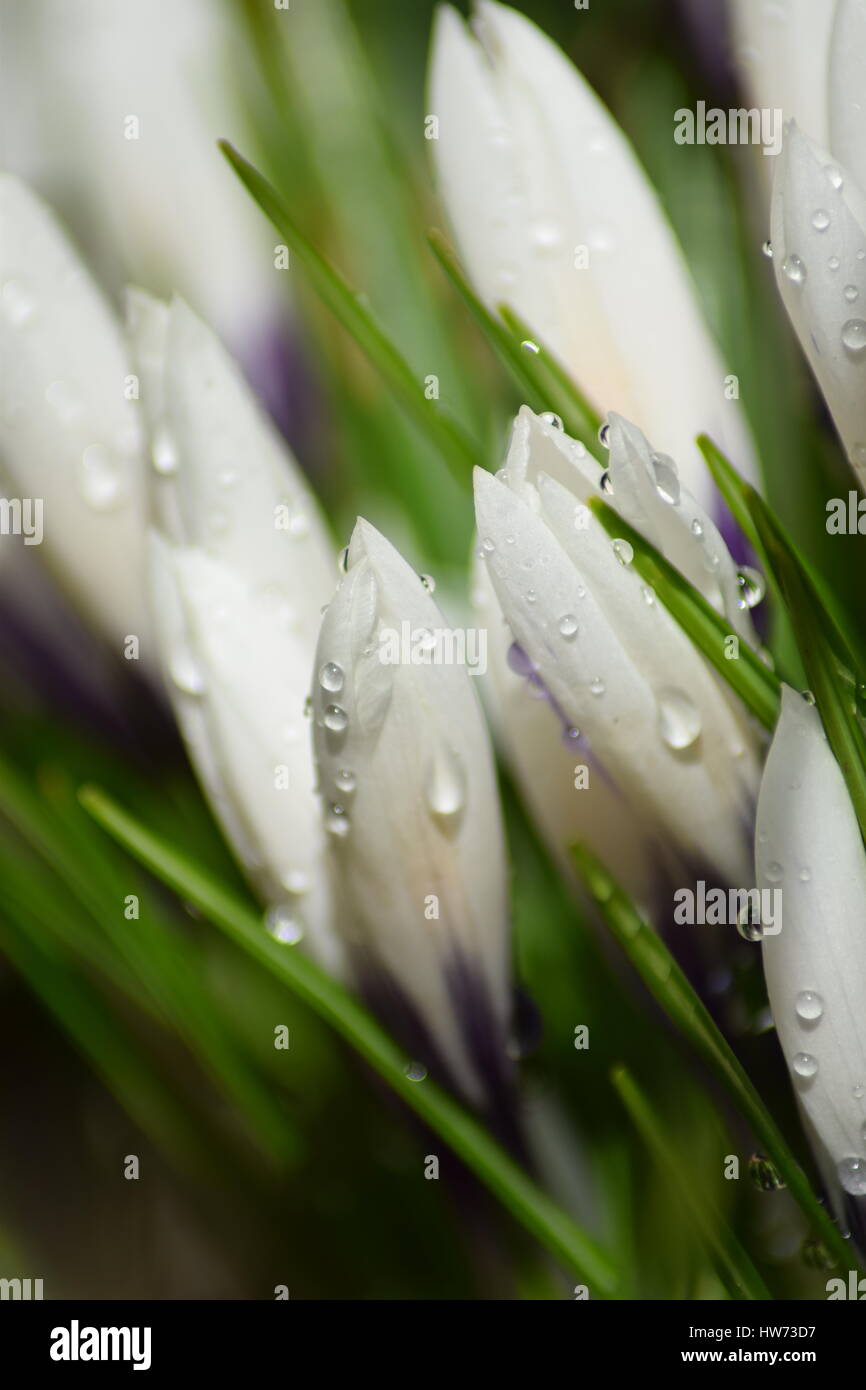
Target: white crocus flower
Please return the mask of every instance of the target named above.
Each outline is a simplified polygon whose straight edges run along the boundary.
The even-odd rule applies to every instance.
[[[262,334],[272,324],[275,281],[273,239],[265,232],[249,199],[215,144],[220,137],[238,138],[243,128],[234,101],[239,34],[227,7],[204,0],[149,0],[140,4],[119,4],[112,0],[77,0],[73,6],[50,0],[0,0],[5,53],[3,93],[0,100],[7,165],[30,180],[85,229],[104,282],[120,287],[129,279],[188,297],[238,352],[248,349],[250,333]]]
[[[650,184],[626,138],[576,68],[534,24],[515,10],[484,0],[476,6],[477,43],[453,9],[440,9],[433,43],[428,108],[438,119],[438,137],[431,145],[442,197],[469,275],[488,306],[508,302],[552,350],[602,412],[613,408],[637,422],[662,450],[676,456],[692,489],[708,506],[714,493],[694,441],[700,431],[709,432],[745,475],[755,476],[752,450],[737,403],[725,398],[725,371],[704,324],[686,263]]]
[[[788,126],[774,184],[771,219],[771,239],[776,280],[784,303],[829,408],[850,461],[861,482],[866,487],[866,235],[866,194],[844,168],[793,125]]]
[[[132,299],[130,319],[140,361],[143,397],[152,425],[154,482],[158,523],[151,542],[152,607],[168,689],[194,765],[227,837],[261,897],[271,905],[270,926],[282,940],[305,939],[314,955],[332,970],[339,970],[340,953],[331,932],[331,893],[314,784],[312,753],[304,709],[320,613],[334,586],[335,558],[318,510],[294,461],[219,341],[181,300],[169,308],[137,292]]]
[[[731,0],[735,55],[750,97],[758,107],[773,111],[781,110],[784,121],[794,119],[821,144],[829,145],[829,124],[827,104],[827,80],[831,36],[837,0],[776,0],[772,3],[757,3],[753,0]]]
[[[503,476],[476,472],[476,512],[481,555],[530,679],[542,687],[565,730],[579,730],[589,748],[592,776],[606,779],[640,818],[661,871],[676,865],[700,868],[733,885],[751,885],[751,828],[759,760],[750,721],[634,569],[628,543],[610,539],[584,503],[599,492],[599,469],[584,451],[557,428],[524,409],[518,419]],[[733,566],[713,525],[680,485],[672,460],[652,453],[641,433],[616,416],[610,423],[612,502],[683,571],[700,574],[706,595],[726,612],[733,636],[749,637],[752,630]]]
[[[480,706],[467,670],[449,660],[440,610],[416,573],[372,526],[359,519],[348,552],[346,574],[323,619],[315,663],[313,694],[315,747],[326,820],[344,900],[340,920],[359,985],[386,1016],[392,1016],[423,1064],[437,1061],[472,1101],[492,1104],[501,1098],[507,1067],[507,1032],[510,1008],[505,850],[493,761]]]
[[[793,690],[785,689],[779,723],[768,755],[758,802],[756,846],[757,885],[766,892],[780,892],[782,903],[781,932],[763,937],[764,967],[776,1031],[830,1191],[840,1197],[861,1240],[866,1234],[866,1048],[866,932],[863,927],[866,898],[866,852],[842,773],[825,737],[817,710]]]
[[[22,503],[24,519],[41,517],[41,538],[46,558],[72,599],[120,656],[127,637],[138,637],[143,660],[147,653],[147,627],[144,589],[145,474],[142,439],[130,366],[120,327],[51,211],[20,180],[0,174],[0,365],[3,382],[0,416],[0,460],[7,497]]]

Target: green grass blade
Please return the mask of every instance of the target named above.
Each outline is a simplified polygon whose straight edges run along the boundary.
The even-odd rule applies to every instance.
[[[797,1204],[843,1269],[854,1267],[854,1254],[823,1207],[818,1202],[807,1177],[791,1151],[785,1139],[735,1055],[660,936],[643,919],[603,865],[583,846],[574,846],[571,852],[576,867],[610,931],[666,1014],[715,1073],[775,1165]]]
[[[610,1075],[612,1083],[656,1163],[669,1179],[671,1190],[687,1209],[707,1248],[727,1289],[735,1299],[770,1300],[772,1296],[745,1251],[730,1230],[722,1215],[700,1194],[696,1192],[688,1166],[666,1138],[660,1121],[634,1079],[624,1066],[617,1066]]]
[[[470,285],[453,250],[441,232],[434,230],[427,236],[430,246],[444,272],[499,357],[510,371],[522,393],[524,401],[536,412],[552,411],[559,415],[567,432],[592,447],[596,444],[600,419],[560,367],[529,330],[523,326],[506,306],[500,307],[501,319],[489,310]],[[525,348],[523,343],[532,343],[533,350]]]
[[[768,580],[784,603],[784,594],[762,534],[755,521],[754,510],[761,505],[761,498],[754,488],[739,475],[731,463],[708,436],[700,435],[697,442],[715,482],[739,526],[760,559]],[[824,607],[830,620],[829,632],[840,658],[850,664],[852,672],[862,666],[862,657],[858,656],[860,644],[853,634],[831,591],[814,568],[797,548],[778,520],[774,518],[774,528],[780,540],[801,567]]]
[[[473,466],[483,464],[482,452],[458,422],[441,409],[438,402],[425,397],[423,378],[414,372],[358,295],[308,240],[296,225],[284,201],[272,184],[227,141],[220,141],[218,146],[254,200],[272,223],[285,243],[304,265],[312,287],[380,373],[406,411],[426,436],[435,442],[458,481],[468,488]]]
[[[774,729],[779,712],[781,686],[778,678],[743,639],[739,638],[738,659],[727,659],[726,644],[732,634],[727,622],[660,552],[601,498],[591,498],[588,505],[611,537],[625,539],[632,546],[634,567],[694,643],[753,714],[768,729]]]
[[[81,803],[106,830],[163,881],[195,905],[218,928],[322,1017],[386,1080],[395,1092],[445,1141],[531,1233],[570,1270],[587,1283],[595,1297],[613,1297],[617,1286],[616,1274],[606,1255],[572,1220],[551,1201],[455,1100],[428,1079],[415,1083],[406,1076],[406,1057],[371,1017],[346,991],[300,954],[281,944],[263,930],[259,918],[241,901],[135,821],[100,790],[89,786],[80,792]]]

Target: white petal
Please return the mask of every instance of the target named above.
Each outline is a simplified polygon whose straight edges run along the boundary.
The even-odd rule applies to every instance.
[[[143,661],[147,659],[147,625],[144,604],[144,476],[141,429],[136,405],[127,396],[130,369],[117,323],[57,222],[27,187],[9,174],[0,176],[0,359],[3,381],[3,407],[0,416],[0,453],[7,476],[19,496],[44,501],[44,554],[74,600],[119,649],[126,634],[140,637]]]
[[[827,143],[834,156],[850,173],[856,181],[861,192],[866,192],[866,96],[864,92],[864,73],[866,69],[866,3],[862,0],[837,0],[830,48],[828,92],[830,129]]]
[[[764,967],[776,1028],[798,1099],[834,1166],[851,1157],[866,1161],[866,938],[863,928],[866,896],[866,853],[842,774],[824,736],[818,712],[793,691],[785,689],[780,719],[767,760],[758,806],[756,847],[757,879],[762,890],[781,890],[782,931],[763,937]],[[802,1054],[818,1063],[814,1076],[797,1075],[812,1068],[795,1060]]]
[[[849,175],[793,125],[787,130],[783,150],[778,160],[773,195],[771,240],[774,248],[773,264],[780,292],[802,346],[823,393],[849,457],[862,482],[866,477],[866,199]]]
[[[755,761],[741,725],[698,654],[659,603],[646,604],[638,576],[617,559],[611,543],[598,525],[574,529],[574,499],[554,480],[539,480],[544,517],[537,516],[505,486],[480,470],[476,472],[476,510],[479,532],[491,545],[486,563],[503,611],[517,642],[528,653],[556,704],[587,737],[596,757],[650,825],[659,824],[685,859],[712,867],[734,884],[750,877],[747,843],[748,791],[755,776]]]
[[[468,273],[489,305],[507,300],[552,349],[601,410],[615,409],[637,421],[660,449],[677,457],[695,494],[708,502],[713,492],[693,439],[702,430],[709,432],[747,475],[754,474],[752,452],[737,405],[724,399],[725,372],[700,316],[688,269],[652,189],[622,133],[577,70],[534,24],[515,11],[486,0],[478,8],[478,27],[484,54],[451,10],[441,12],[432,49],[429,107],[439,118],[439,138],[431,144],[443,197]],[[588,248],[589,266],[576,268],[576,250]]]
[[[744,74],[752,100],[760,109],[781,109],[785,120],[795,119],[818,143],[828,145],[828,61],[835,0],[775,0],[771,3],[759,3],[754,0],[732,0],[735,40],[735,55]]]
[[[348,906],[344,929],[354,934],[356,947],[397,985],[426,1025],[463,1088],[478,1099],[484,1084],[465,1032],[468,1021],[454,1001],[454,969],[467,966],[487,1000],[495,1033],[494,1046],[504,1049],[508,1013],[507,914],[504,846],[493,763],[480,707],[467,672],[458,665],[384,661],[383,636],[390,632],[434,633],[445,626],[441,613],[413,570],[369,523],[356,523],[347,572],[324,617],[317,653],[314,704],[316,753],[335,855]],[[438,918],[424,914],[433,896],[438,902]]]

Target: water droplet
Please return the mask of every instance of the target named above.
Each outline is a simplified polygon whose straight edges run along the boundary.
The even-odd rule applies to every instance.
[[[300,942],[304,935],[302,926],[285,906],[277,905],[267,911],[265,919],[266,929],[277,940],[286,945],[294,945]]]
[[[350,548],[347,546],[340,551],[337,564],[339,572],[346,574],[348,569],[349,552]]]
[[[824,1243],[814,1238],[806,1238],[803,1243],[801,1249],[801,1257],[806,1265],[823,1273],[827,1273],[836,1267],[836,1262]]]
[[[664,743],[672,749],[680,751],[691,747],[699,737],[701,730],[701,719],[699,711],[689,696],[679,689],[667,688],[660,692],[658,698],[658,726],[660,735]]]
[[[121,480],[117,465],[105,447],[96,443],[88,447],[82,455],[80,484],[82,496],[85,502],[95,510],[102,511],[109,510],[116,506],[121,499]]]
[[[319,682],[322,688],[333,693],[340,691],[344,683],[344,671],[336,662],[326,662],[321,667],[319,673]]]
[[[690,528],[691,533],[698,539],[702,538],[704,534],[704,528],[702,522],[697,518],[695,518],[691,521]]]
[[[336,784],[340,791],[350,796],[356,789],[356,778],[354,773],[348,769],[340,769],[337,773],[335,779]]]
[[[564,429],[562,418],[553,412],[544,412],[539,416],[540,420],[558,430],[562,431]]]
[[[32,317],[36,306],[29,293],[19,281],[9,280],[4,284],[2,292],[2,305],[4,314],[10,324],[15,327],[22,326]]]
[[[604,694],[606,690],[606,686],[603,680],[599,677],[595,677],[590,683],[589,689],[594,696],[599,697]]]
[[[538,354],[540,351],[539,345],[535,342],[529,339],[521,341],[521,348],[526,351],[532,354]]]
[[[427,779],[426,794],[427,803],[434,818],[441,828],[450,832],[456,828],[465,806],[465,775],[461,764],[451,749],[441,748],[434,756]]]
[[[811,690],[806,690],[802,692],[802,697],[805,703],[811,707],[816,707],[816,698]]]
[[[656,453],[651,456],[651,460],[657,493],[662,500],[670,505],[676,505],[680,499],[680,484],[676,464],[669,456]]]
[[[796,255],[789,255],[784,261],[782,267],[783,272],[790,282],[800,287],[805,282],[806,276],[806,269],[804,264],[800,257]]]
[[[852,1094],[854,1098],[858,1100],[863,1099],[866,1094],[866,1087],[861,1083],[856,1083],[852,1089]]]
[[[280,879],[283,885],[289,893],[295,896],[301,896],[307,893],[310,887],[310,882],[308,874],[302,870],[290,870]]]
[[[605,470],[601,475],[599,482],[599,486],[602,492],[608,495],[613,495],[614,491],[614,487],[609,470]]]
[[[176,447],[168,430],[164,426],[157,429],[154,435],[151,453],[151,462],[156,472],[162,475],[171,475],[177,471],[179,461]]]
[[[612,541],[612,549],[620,564],[627,566],[631,564],[634,554],[631,544],[626,540],[617,538]]]
[[[598,431],[598,439],[600,444],[606,449],[610,449],[610,427],[608,422],[604,422],[600,427]]]
[[[866,320],[854,318],[846,321],[842,328],[841,337],[843,345],[848,353],[855,357],[861,356],[866,350]]]
[[[487,537],[482,540],[482,550],[487,554],[492,553],[495,549],[495,543],[491,538]]]
[[[761,249],[764,256],[770,259],[772,259],[774,253],[771,241],[767,238],[763,243]]]
[[[783,1189],[786,1185],[779,1172],[772,1162],[766,1155],[756,1152],[751,1155],[748,1162],[748,1171],[751,1182],[758,1189],[765,1192],[777,1191]]]
[[[562,240],[562,233],[560,228],[555,222],[546,220],[537,222],[531,227],[530,237],[532,244],[540,251],[549,253],[555,251],[560,247]]]
[[[765,876],[770,883],[776,883],[780,882],[783,876],[783,866],[777,861],[771,861],[766,865]]]
[[[428,1073],[426,1066],[422,1063],[418,1061],[409,1061],[404,1068],[404,1073],[409,1080],[415,1082],[423,1081],[427,1077]]]
[[[761,942],[763,935],[763,926],[756,914],[758,909],[753,902],[746,902],[739,910],[736,924],[739,935],[745,940],[751,943]]]
[[[852,1156],[841,1159],[837,1169],[841,1185],[846,1192],[854,1196],[866,1196],[866,1159],[858,1156]]]
[[[526,593],[526,601],[530,604],[534,604],[537,599],[537,594],[534,589],[530,588]]]
[[[343,807],[337,804],[332,804],[329,808],[325,818],[325,826],[326,832],[335,838],[340,839],[346,838],[350,831],[350,823]]]
[[[169,674],[172,681],[177,688],[184,693],[196,696],[203,695],[206,685],[203,674],[190,651],[185,648],[173,654],[169,662]]]
[[[326,708],[324,716],[324,724],[327,729],[334,733],[344,733],[348,726],[348,718],[346,712],[341,706],[334,704],[329,704]]]
[[[807,866],[803,866],[799,871],[798,878],[803,883],[808,883],[811,879],[811,871]]]
[[[859,295],[858,287],[852,284],[849,284],[845,286],[843,293],[847,302],[852,303],[858,299]]]
[[[828,165],[825,170],[828,180],[833,188],[837,191],[841,190],[844,182],[842,173],[838,166],[832,165]]]
[[[566,614],[559,620],[558,629],[563,638],[570,639],[577,635],[578,627],[577,619],[571,614]]]
[[[654,590],[650,587],[646,585],[642,585],[641,590],[642,596],[646,605],[651,607],[656,603],[656,595]]]
[[[310,718],[313,711],[313,703],[312,696],[308,694],[305,699],[303,710],[304,718]]]
[[[289,534],[295,538],[300,538],[308,533],[310,524],[308,516],[304,513],[300,511],[296,511],[291,514],[289,525]],[[346,563],[348,559],[348,547],[346,553]]]
[[[740,608],[753,609],[762,601],[766,592],[764,578],[756,569],[744,565],[737,570],[737,579],[740,591],[739,604]]]
[[[831,271],[837,271],[840,267],[841,262],[839,257],[835,255],[831,255],[828,259],[827,263],[828,267]]]
[[[826,231],[830,224],[831,219],[828,213],[825,209],[821,208],[814,212],[811,219],[811,223],[814,229],[820,232]]]
[[[429,594],[435,593],[436,585],[435,579],[431,576],[423,573],[420,577],[421,584]],[[509,540],[513,543],[514,538],[512,536]]]
[[[799,1052],[792,1058],[792,1066],[796,1074],[802,1078],[807,1079],[814,1077],[817,1073],[818,1069],[818,1063],[815,1057],[810,1054],[803,1052]]]
[[[805,990],[799,992],[796,997],[795,1008],[798,1017],[805,1022],[816,1022],[823,1016],[823,998],[816,991]]]

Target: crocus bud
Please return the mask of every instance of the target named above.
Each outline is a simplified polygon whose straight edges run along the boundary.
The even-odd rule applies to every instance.
[[[158,524],[151,541],[152,607],[168,689],[193,762],[223,830],[257,891],[271,906],[269,925],[284,941],[306,940],[312,953],[334,971],[341,956],[331,932],[331,895],[325,860],[325,842],[314,797],[312,753],[304,709],[320,611],[332,590],[335,564],[329,538],[299,470],[218,340],[181,300],[174,300],[169,311],[138,293],[132,314],[153,430],[152,463]],[[159,372],[160,344],[165,356]]]
[[[836,0],[781,0],[772,4],[755,3],[751,0],[729,0],[734,38],[734,54],[750,97],[757,107],[774,112],[780,110],[785,121],[795,119],[817,142],[829,145],[827,97],[829,55]]]
[[[320,788],[336,871],[344,896],[339,920],[358,982],[373,1004],[391,1021],[421,1062],[437,1066],[475,1103],[495,1105],[505,1085],[509,990],[506,872],[503,834],[492,755],[480,707],[467,671],[447,657],[456,647],[442,640],[447,630],[437,605],[418,576],[374,527],[359,519],[348,552],[346,574],[324,616],[316,656],[313,686],[314,732]]]
[[[780,892],[782,904],[781,931],[764,935],[762,949],[767,986],[778,1038],[829,1189],[844,1210],[862,1245],[866,1245],[866,938],[863,925],[866,896],[866,852],[841,770],[825,737],[817,710],[795,691],[785,688],[781,714],[766,763],[758,802],[756,844],[757,883],[764,892]]]
[[[508,302],[530,326],[602,412],[614,408],[638,423],[661,449],[676,456],[692,489],[708,505],[713,491],[694,441],[702,430],[710,433],[746,475],[754,475],[752,450],[736,400],[725,398],[725,371],[702,320],[688,268],[650,184],[626,138],[578,71],[532,22],[511,8],[484,0],[476,8],[477,43],[452,8],[439,11],[432,51],[428,106],[438,119],[438,136],[430,143],[441,193],[468,274],[488,306]]]
[[[786,308],[833,417],[838,433],[862,485],[866,488],[866,392],[863,385],[866,360],[866,194],[846,168],[810,140],[792,123],[786,130],[783,150],[778,160],[772,198],[771,237],[775,275]]]
[[[748,719],[658,599],[631,567],[632,549],[625,540],[611,540],[586,506],[588,497],[599,494],[598,472],[584,451],[557,428],[524,410],[518,420],[503,477],[476,471],[476,512],[481,555],[529,676],[544,692],[566,731],[579,730],[596,769],[641,818],[660,864],[698,866],[733,884],[751,884],[751,823],[758,778],[757,748]],[[642,450],[648,475],[663,504],[682,513],[673,530],[681,565],[691,564],[687,545],[717,564],[706,571],[707,583],[718,587],[720,605],[727,561],[716,550],[719,541],[693,499],[682,493],[671,461],[653,454],[637,433],[616,418],[611,424],[613,500],[630,490],[630,521],[664,549],[672,549],[635,480]]]
[[[53,215],[22,182],[9,174],[0,176],[0,347],[4,403],[0,418],[0,458],[7,494],[21,504],[26,543],[42,543],[45,557],[75,604],[120,655],[126,638],[135,636],[146,653],[147,627],[144,588],[145,478],[142,437],[135,399],[137,392],[119,325]]]

